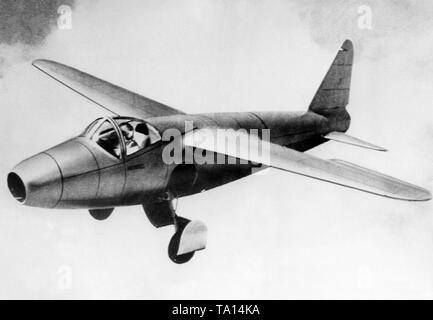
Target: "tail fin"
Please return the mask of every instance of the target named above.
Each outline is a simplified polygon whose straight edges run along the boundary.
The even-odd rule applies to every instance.
[[[340,48],[333,62],[321,84],[314,97],[309,107],[309,111],[311,111],[329,118],[336,118],[338,123],[334,123],[340,128],[335,128],[339,131],[346,131],[350,122],[350,117],[346,111],[346,107],[349,101],[350,86],[353,60],[353,45],[350,40],[346,40]],[[345,124],[341,122],[345,120]]]

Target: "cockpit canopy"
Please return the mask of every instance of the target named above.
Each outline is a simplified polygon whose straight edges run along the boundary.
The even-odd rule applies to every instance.
[[[82,135],[95,142],[107,152],[118,159],[129,156],[152,145],[161,140],[161,137],[158,131],[152,126],[143,120],[127,117],[116,117],[112,118],[107,117],[103,118],[99,118],[92,122],[85,130]]]

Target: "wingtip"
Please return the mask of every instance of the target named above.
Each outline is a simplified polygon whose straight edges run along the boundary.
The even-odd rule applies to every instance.
[[[404,197],[401,197],[402,201],[403,200],[418,202],[423,202],[428,201],[432,199],[432,195],[430,191],[426,189],[417,186],[413,186],[414,189],[417,189],[409,193]]]
[[[421,196],[419,201],[428,201],[432,199],[432,195],[430,191],[426,189],[422,189],[423,196],[422,197]]]
[[[32,65],[35,66],[36,66],[41,62],[46,61],[43,59],[36,59],[32,61]]]
[[[38,69],[42,69],[41,68],[43,64],[46,60],[42,59],[37,59],[32,61],[32,66]]]
[[[353,50],[353,44],[351,40],[347,39],[346,39],[341,46],[341,50],[347,51],[352,50]]]

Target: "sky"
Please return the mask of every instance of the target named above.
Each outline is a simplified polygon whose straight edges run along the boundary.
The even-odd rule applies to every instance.
[[[188,113],[224,111],[293,111],[306,109],[341,43],[346,39],[353,40],[355,52],[349,109],[353,121],[348,133],[390,149],[382,153],[330,142],[308,152],[324,158],[340,158],[433,189],[433,89],[432,1],[326,1],[317,1],[175,0],[18,1],[2,0],[0,7],[0,105],[4,113],[0,119],[1,151],[0,175],[4,180],[0,193],[0,298],[55,299],[342,299],[402,299],[433,299],[433,202],[413,203],[386,199],[279,171],[271,170],[201,194],[179,200],[177,214],[205,222],[208,228],[208,246],[185,265],[175,265],[167,257],[167,247],[173,228],[153,229],[141,207],[117,208],[107,221],[96,221],[84,210],[49,210],[21,206],[10,195],[6,185],[6,175],[16,163],[29,156],[76,135],[95,118],[106,114],[104,110],[61,86],[32,67],[31,60],[39,58],[52,59],[70,65]],[[60,5],[70,6],[70,28],[58,23]]]

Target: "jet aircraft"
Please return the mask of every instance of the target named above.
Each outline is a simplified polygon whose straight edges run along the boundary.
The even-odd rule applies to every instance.
[[[390,198],[411,201],[425,201],[431,199],[430,191],[372,170],[341,160],[321,159],[304,152],[330,140],[378,151],[386,151],[381,147],[346,134],[351,120],[346,108],[348,104],[353,60],[353,44],[347,39],[342,45],[306,111],[298,112],[235,112],[196,114],[189,114],[129,91],[71,67],[50,60],[34,60],[33,65],[39,70],[110,112],[110,116],[96,119],[79,135],[26,159],[14,167],[7,177],[8,186],[13,197],[25,206],[62,209],[86,209],[94,219],[103,220],[109,217],[115,207],[141,205],[151,223],[157,228],[173,225],[175,230],[168,247],[169,258],[176,263],[184,263],[190,260],[195,252],[206,247],[207,228],[202,222],[189,220],[177,215],[172,203],[179,198],[191,195],[229,183],[269,167]],[[218,143],[212,140],[219,129],[239,131],[239,137],[255,138],[260,140],[262,149],[269,153],[269,158],[258,157],[256,152],[236,152],[247,147],[235,139]],[[186,162],[187,151],[198,151],[221,156],[225,159],[235,160],[222,163],[202,163],[195,160]],[[164,149],[175,140],[181,148],[181,161],[169,162],[163,160]],[[263,135],[248,134],[248,130],[269,130],[268,139],[263,139]],[[168,140],[163,138],[166,131],[174,129],[179,133]],[[247,149],[258,148],[250,145]],[[186,122],[193,124],[188,128]]]

